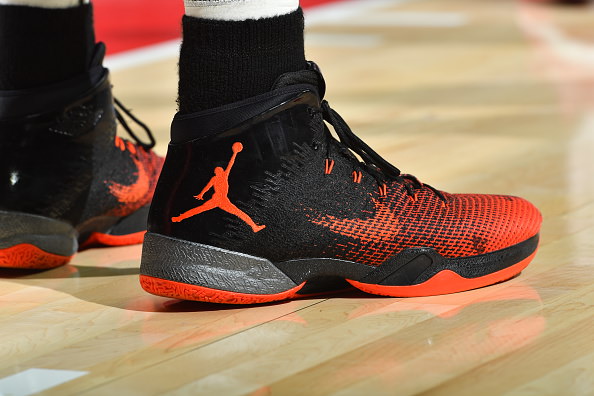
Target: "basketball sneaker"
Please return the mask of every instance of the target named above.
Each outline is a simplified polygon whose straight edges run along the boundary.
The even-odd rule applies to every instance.
[[[119,111],[114,105],[108,71],[101,66],[105,50],[103,45],[99,44],[92,64],[86,74],[56,85],[19,91],[0,91],[0,267],[36,269],[52,268],[67,263],[79,247],[127,245],[142,242],[150,202],[163,160],[150,150],[154,145],[154,139],[144,124],[140,123],[151,139],[150,143],[142,143],[127,124],[124,114],[138,122],[118,101]],[[130,134],[136,143],[116,137],[117,119]]]
[[[541,215],[533,205],[523,199],[509,196],[446,193],[422,183],[413,176],[401,173],[354,134],[338,113],[324,100],[325,84],[319,69],[311,62],[307,70],[280,76],[271,92],[218,108],[193,114],[177,115],[172,122],[171,141],[149,214],[149,224],[143,247],[140,281],[146,291],[160,296],[219,303],[261,303],[300,297],[311,283],[324,279],[345,280],[355,287],[369,293],[388,296],[423,296],[458,292],[504,281],[520,273],[534,257],[538,244]]]

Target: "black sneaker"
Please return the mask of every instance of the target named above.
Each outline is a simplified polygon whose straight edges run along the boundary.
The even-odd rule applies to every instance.
[[[298,297],[313,291],[307,285],[323,285],[332,280],[348,283],[366,292],[391,296],[418,296],[457,292],[500,282],[519,274],[535,255],[542,216],[535,207],[521,198],[489,195],[448,194],[421,183],[414,176],[404,174],[383,159],[352,132],[342,118],[323,100],[324,82],[316,66],[311,63],[309,70],[282,75],[269,93],[200,113],[176,116],[172,124],[171,141],[150,212],[148,232],[144,241],[140,280],[143,288],[153,294],[183,299],[225,303],[261,303]],[[333,137],[323,120],[332,125],[338,140]]]
[[[113,246],[140,243],[144,234],[148,209],[163,161],[150,150],[154,145],[154,138],[142,123],[152,141],[148,144],[140,142],[127,125],[121,112],[139,122],[120,105],[120,111],[115,109],[107,70],[101,66],[105,46],[98,44],[94,61],[87,74],[56,85],[20,91],[0,91],[0,267],[38,269],[52,268],[67,263],[78,248],[99,245]],[[137,143],[126,141],[116,136],[116,118],[120,121]]]

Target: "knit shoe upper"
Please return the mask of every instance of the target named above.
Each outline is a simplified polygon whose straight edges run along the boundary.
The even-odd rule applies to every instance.
[[[0,216],[4,227],[0,234],[0,266],[25,268],[41,268],[54,265],[45,265],[43,257],[63,256],[62,264],[76,251],[78,242],[87,246],[94,244],[115,245],[141,242],[148,209],[163,161],[151,149],[152,145],[138,142],[132,143],[116,136],[117,119],[128,129],[123,113],[130,114],[125,108],[115,109],[107,70],[100,66],[101,55],[87,74],[57,85],[33,90],[0,92]],[[13,254],[17,246],[20,251],[33,251],[42,259],[30,259]],[[28,224],[16,234],[10,224]]]
[[[356,285],[363,283],[384,287],[417,287],[418,295],[465,290],[509,278],[525,267],[536,249],[541,217],[535,206],[519,197],[475,194],[449,194],[422,183],[413,176],[404,174],[381,157],[352,132],[344,120],[323,100],[324,84],[318,69],[312,64],[309,70],[282,76],[270,93],[209,111],[175,117],[172,127],[172,138],[149,218],[151,238],[168,238],[202,253],[192,260],[203,272],[232,261],[205,259],[204,250],[215,249],[265,260],[297,283],[323,276],[341,277]],[[204,288],[230,291],[228,286],[206,281],[190,281],[192,271],[188,269],[188,277],[171,275],[175,268],[188,266],[188,258],[170,262],[170,271],[156,266],[148,252],[143,259],[144,275]],[[446,281],[450,286],[424,284],[451,273],[472,282]],[[407,291],[390,289],[368,290],[377,294],[406,295]],[[200,297],[192,298],[182,293],[181,298],[205,299],[202,288]]]

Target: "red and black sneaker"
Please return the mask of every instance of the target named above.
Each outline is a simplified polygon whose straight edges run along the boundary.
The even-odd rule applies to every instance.
[[[32,90],[14,91],[0,91],[0,267],[36,269],[52,268],[67,263],[80,246],[104,245],[111,246],[141,243],[145,231],[148,209],[163,160],[150,150],[155,143],[150,132],[142,123],[152,141],[148,144],[140,142],[127,125],[122,112],[138,122],[131,114],[120,105],[121,111],[115,109],[107,70],[101,66],[105,47],[99,44],[93,63],[86,74],[60,84]],[[116,136],[116,120],[120,121],[137,143],[126,141]]]
[[[223,303],[262,303],[298,297],[311,291],[307,286],[337,279],[369,293],[391,296],[422,296],[458,292],[504,281],[520,273],[533,258],[537,248],[541,215],[533,205],[521,198],[492,195],[449,194],[435,189],[400,171],[383,159],[351,131],[343,119],[323,100],[325,85],[317,67],[311,63],[308,70],[281,76],[272,91],[250,99],[200,113],[176,116],[172,125],[171,142],[149,215],[149,228],[144,241],[140,280],[143,288],[153,294],[183,299]],[[334,138],[324,121],[331,125],[338,139]]]

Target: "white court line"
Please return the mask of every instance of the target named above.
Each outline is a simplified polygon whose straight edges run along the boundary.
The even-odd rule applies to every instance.
[[[373,10],[389,6],[393,6],[419,0],[350,0],[337,3],[319,6],[305,11],[305,22],[307,27],[325,23],[337,23],[353,17],[361,17],[366,11]],[[118,70],[130,68],[178,56],[181,38],[108,56],[107,56],[104,63],[106,67],[112,70]],[[320,46],[351,46],[358,47],[379,45],[380,37],[371,35],[341,35],[352,42],[350,45],[339,40],[341,34],[325,35],[313,35],[309,43]]]
[[[305,41],[306,47],[334,47],[338,48],[343,47],[374,47],[380,45],[382,41],[382,37],[380,35],[370,34],[352,34],[330,33],[305,33]]]
[[[349,0],[341,2],[325,5],[306,11],[305,16],[306,26],[310,27],[321,24],[339,24],[348,26],[435,27],[457,27],[469,22],[464,14],[443,12],[386,12],[380,10],[388,6],[393,6],[420,0]],[[104,63],[106,67],[112,70],[122,70],[179,56],[181,38],[168,41],[112,55],[107,56]],[[371,47],[379,45],[382,39],[380,35],[362,34],[306,33],[307,45],[313,46],[338,47]],[[368,12],[375,10],[382,12]]]
[[[360,19],[364,18],[362,14],[371,10],[385,8],[419,0],[348,0],[326,5],[319,6],[305,12],[305,25],[309,27],[320,24],[328,24],[339,23],[353,17]]]
[[[143,47],[108,56],[105,58],[104,65],[111,70],[118,70],[130,68],[178,56],[181,42],[181,38]]]
[[[70,381],[89,373],[85,371],[60,370],[32,368],[4,378],[0,379],[0,396],[28,396],[51,388]]]
[[[393,27],[412,27],[435,28],[452,28],[462,26],[468,24],[468,18],[465,14],[450,12],[390,12],[372,13],[360,18],[350,18],[336,23],[346,26]]]
[[[106,58],[104,62],[104,66],[113,71],[126,69],[167,59],[178,57],[181,43],[181,39],[176,39],[108,56]],[[315,33],[309,34],[307,32],[305,38],[308,46],[357,47],[372,47],[381,44],[381,37],[378,35],[362,34],[321,34]]]

